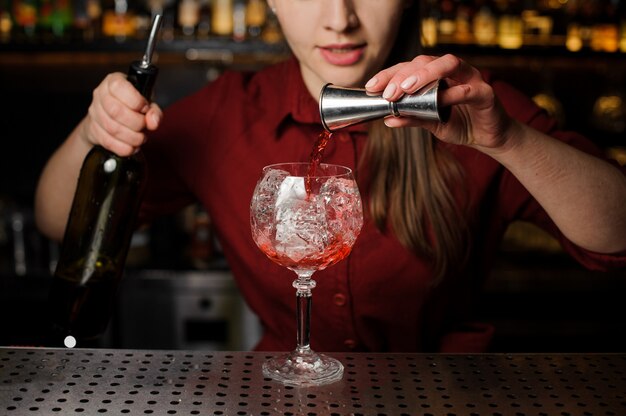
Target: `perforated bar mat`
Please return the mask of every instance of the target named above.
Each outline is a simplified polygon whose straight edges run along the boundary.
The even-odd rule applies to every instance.
[[[0,348],[0,415],[99,415],[308,415],[434,415],[453,416],[470,415],[513,416],[626,415],[626,354],[558,355],[433,355],[411,354],[331,354],[345,363],[344,380],[328,386],[301,388],[288,387],[263,377],[260,365],[270,354],[238,352],[27,349],[17,348]]]

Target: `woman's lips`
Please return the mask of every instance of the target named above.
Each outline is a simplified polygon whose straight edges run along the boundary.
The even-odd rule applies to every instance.
[[[344,44],[338,44],[336,45],[326,45],[319,48],[322,57],[329,63],[334,65],[345,66],[352,65],[358,62],[363,56],[365,47],[364,45]]]

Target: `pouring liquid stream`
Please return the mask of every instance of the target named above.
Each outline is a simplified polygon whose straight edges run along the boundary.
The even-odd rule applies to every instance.
[[[305,182],[305,188],[307,195],[310,195],[312,190],[311,187],[312,178],[314,178],[316,174],[317,168],[320,164],[322,159],[323,153],[330,140],[332,137],[332,133],[324,130],[318,137],[314,144],[313,149],[310,155],[309,160],[309,165]]]

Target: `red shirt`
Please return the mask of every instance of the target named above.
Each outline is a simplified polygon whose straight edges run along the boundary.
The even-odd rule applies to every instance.
[[[264,325],[264,335],[257,350],[292,350],[295,346],[296,323],[294,273],[270,261],[255,245],[250,233],[249,206],[254,188],[263,167],[274,162],[307,161],[314,142],[322,130],[317,101],[307,92],[297,62],[292,59],[253,74],[228,72],[196,93],[168,107],[162,125],[144,148],[149,164],[150,179],[142,210],[144,220],[175,211],[198,200],[208,211],[241,293]],[[488,325],[472,322],[471,307],[491,266],[502,236],[508,224],[517,219],[533,222],[556,236],[576,259],[589,268],[600,269],[626,265],[626,257],[595,254],[578,248],[564,238],[537,203],[513,176],[493,159],[467,147],[446,145],[468,173],[467,184],[475,217],[471,219],[470,228],[475,231],[470,248],[470,261],[462,274],[447,276],[441,284],[432,287],[429,265],[406,249],[391,235],[381,234],[367,218],[351,255],[343,261],[313,275],[318,285],[313,291],[311,347],[319,351],[441,351],[480,352],[487,348],[493,329]],[[590,142],[575,134],[556,131],[555,123],[530,100],[505,84],[496,82],[494,87],[506,110],[514,117],[575,146],[599,154]],[[364,128],[352,128],[335,133],[324,154],[324,162],[349,166],[355,170],[367,139]]]

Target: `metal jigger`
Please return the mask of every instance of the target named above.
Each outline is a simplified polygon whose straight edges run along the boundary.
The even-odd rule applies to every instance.
[[[365,89],[340,87],[327,83],[322,89],[320,94],[319,105],[320,114],[323,126],[329,133],[348,126],[388,116],[402,116],[442,122],[446,122],[450,115],[450,107],[443,108],[439,106],[439,91],[445,89],[448,85],[442,80],[436,80],[417,91],[413,94],[404,96],[396,102],[389,102],[381,96],[368,94]]]

